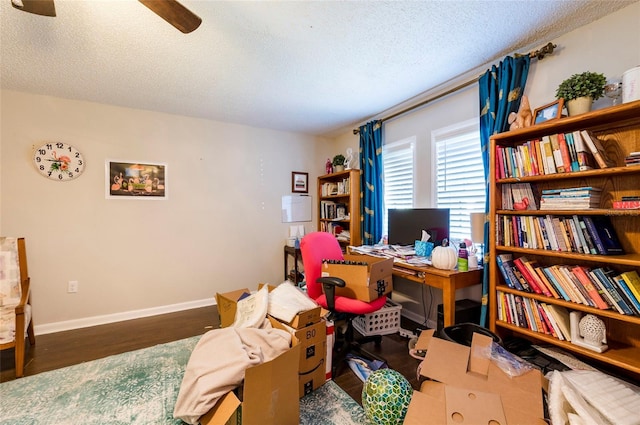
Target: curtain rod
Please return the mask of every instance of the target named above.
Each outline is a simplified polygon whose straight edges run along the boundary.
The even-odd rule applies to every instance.
[[[444,92],[427,99],[419,103],[380,119],[383,122],[394,118],[404,114],[410,111],[421,107],[425,105],[469,86],[477,82],[480,77],[472,79]],[[529,52],[528,56],[533,59],[542,60],[547,54],[552,54],[557,45],[550,42],[541,48],[534,51]],[[359,134],[359,129],[353,129],[353,134]],[[515,53],[515,57],[520,57],[525,55]]]

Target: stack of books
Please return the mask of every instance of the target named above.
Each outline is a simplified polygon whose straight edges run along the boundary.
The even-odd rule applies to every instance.
[[[640,209],[640,196],[624,196],[618,201],[613,201],[613,209]]]
[[[640,152],[632,152],[626,157],[625,158],[625,165],[628,166],[633,166],[640,165]]]
[[[584,187],[579,187],[559,189],[553,189],[541,190],[540,210],[566,210],[587,209],[598,208],[600,204],[600,198],[602,189],[593,187],[586,186]]]

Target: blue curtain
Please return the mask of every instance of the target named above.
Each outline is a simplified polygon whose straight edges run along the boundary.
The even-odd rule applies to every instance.
[[[483,159],[487,199],[485,207],[485,212],[489,211],[489,148],[491,135],[509,130],[508,117],[511,112],[517,112],[525,88],[530,62],[529,55],[514,57],[507,56],[498,66],[492,66],[479,80],[480,120],[480,127],[481,147]],[[490,261],[484,260],[484,273],[482,287],[482,304],[480,326],[486,326],[487,320],[489,283],[489,273]],[[489,243],[493,243],[489,234],[489,223],[485,217],[484,234],[485,253],[488,252]]]
[[[363,244],[368,245],[378,243],[382,236],[383,198],[384,194],[382,180],[383,165],[382,158],[382,122],[378,120],[369,122],[359,128],[360,139],[359,144],[360,167],[362,174],[360,183],[361,191],[361,224]]]

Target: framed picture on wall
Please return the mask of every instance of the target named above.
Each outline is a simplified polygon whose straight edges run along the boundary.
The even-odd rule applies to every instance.
[[[106,160],[105,166],[106,192],[106,197],[112,199],[147,199],[162,200],[167,199],[167,165],[160,163],[126,161],[112,160]]]
[[[308,173],[304,172],[300,172],[294,171],[292,174],[292,193],[308,193]]]

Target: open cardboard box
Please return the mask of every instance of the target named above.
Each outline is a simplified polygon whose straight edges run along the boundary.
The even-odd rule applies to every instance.
[[[356,298],[363,301],[369,302],[373,301],[381,296],[393,292],[392,277],[393,259],[349,254],[345,254],[343,260],[367,264],[339,264],[323,263],[322,268],[322,277],[339,277],[345,281],[346,286],[342,288],[336,287],[336,295],[352,298]]]
[[[474,333],[471,347],[444,340],[433,336],[433,330],[422,332],[416,345],[417,350],[426,350],[426,355],[419,369],[421,378],[426,378],[419,391],[415,391],[405,417],[404,425],[468,424],[493,423],[497,425],[516,424],[525,424],[544,425],[544,411],[542,398],[543,378],[540,372],[534,369],[519,376],[511,377],[500,369],[490,358],[491,338],[485,335]]]
[[[220,320],[220,327],[228,327],[234,322],[238,300],[245,294],[251,294],[251,290],[245,288],[225,293],[216,293],[216,299]],[[300,329],[313,324],[321,322],[321,306],[305,311],[299,313],[287,324],[296,329]],[[267,285],[269,291],[273,290],[275,287],[271,285]],[[261,289],[264,284],[260,283],[258,289]]]
[[[243,424],[290,425],[299,424],[299,384],[298,375],[301,347],[296,336],[292,334],[292,348],[270,361],[247,369],[242,387],[242,402],[233,391],[226,394],[211,411],[201,417],[199,422],[203,425],[238,425]],[[216,295],[220,317],[221,327],[230,326],[234,321],[237,301],[243,294],[251,292],[247,289],[240,290]],[[283,324],[273,318],[269,318],[273,328],[288,330]]]

